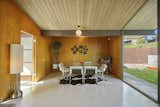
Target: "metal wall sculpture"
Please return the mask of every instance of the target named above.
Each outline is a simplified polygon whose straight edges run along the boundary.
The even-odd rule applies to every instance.
[[[74,45],[71,49],[72,53],[75,54],[79,53],[83,55],[87,54],[88,50],[87,46],[85,45],[78,45],[80,46]]]

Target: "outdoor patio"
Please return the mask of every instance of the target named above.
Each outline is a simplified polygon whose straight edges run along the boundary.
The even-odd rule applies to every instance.
[[[135,76],[125,72],[123,74],[124,81],[125,81],[138,89],[139,89],[143,92],[150,96],[151,97],[155,99],[157,99],[158,95],[157,97],[157,89],[158,89],[157,85],[156,85],[152,83],[146,82],[145,80],[138,78]]]

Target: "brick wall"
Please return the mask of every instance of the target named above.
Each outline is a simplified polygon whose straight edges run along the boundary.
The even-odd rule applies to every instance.
[[[125,48],[124,51],[124,63],[133,64],[147,64],[148,62],[148,55],[157,55],[157,49],[153,48]]]

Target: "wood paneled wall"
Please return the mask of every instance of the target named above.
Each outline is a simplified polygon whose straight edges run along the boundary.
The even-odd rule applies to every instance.
[[[40,35],[40,30],[38,26],[18,7],[16,5],[13,1],[14,0],[0,0],[0,26],[1,24],[0,31],[0,99],[5,99],[8,97],[9,89],[9,85],[11,81],[13,85],[14,81],[15,83],[15,77],[13,74],[12,77],[9,73],[10,67],[9,69],[10,59],[10,53],[9,48],[10,44],[16,43],[20,43],[20,39],[21,31],[24,31],[29,33],[33,35],[36,40],[36,61],[35,59],[36,65],[36,73],[35,80],[37,81],[41,79],[47,74],[51,67],[51,61],[50,57],[51,54],[50,49],[48,45],[50,41],[50,38],[45,38]]]
[[[35,57],[36,66],[35,64],[36,70],[35,81],[37,81],[41,79],[47,75],[47,74],[51,69],[51,65],[53,62],[52,57],[54,57],[52,52],[51,51],[51,44],[54,40],[58,40],[62,42],[62,47],[60,51],[60,61],[63,62],[68,65],[73,62],[76,61],[83,61],[92,60],[96,63],[98,59],[102,56],[111,55],[113,58],[113,68],[112,72],[119,77],[120,77],[121,65],[121,38],[119,37],[112,37],[110,41],[108,43],[108,39],[100,37],[101,38],[83,38],[85,37],[77,38],[56,38],[44,37],[40,35],[40,30],[38,26],[18,7],[16,5],[12,0],[0,0],[0,26],[1,24],[0,33],[0,99],[5,99],[8,97],[9,89],[9,85],[11,81],[12,85],[15,81],[15,77],[13,74],[12,77],[9,73],[10,67],[9,69],[10,60],[9,55],[10,57],[9,45],[15,43],[20,43],[20,38],[21,32],[19,31],[24,31],[29,33],[33,35],[36,40],[35,50],[36,49]],[[74,44],[80,45],[78,44],[83,44],[87,45],[89,50],[87,55],[80,57],[80,55],[74,55],[72,54],[70,49]]]
[[[62,47],[60,48],[59,61],[65,63],[63,64],[70,65],[74,63],[75,62],[94,61],[92,62],[97,63],[98,59],[104,56],[107,56],[108,54],[108,42],[107,37],[92,37],[94,38],[88,37],[71,37],[73,38],[67,37],[61,37],[59,38],[53,38],[53,43],[56,40],[61,42],[62,43]],[[74,45],[78,45],[76,46],[82,45],[86,45],[88,49],[88,53],[84,55],[80,54],[81,53],[73,54],[71,50],[71,49]]]
[[[94,61],[92,62],[97,63],[98,59],[104,56],[111,56],[112,58],[112,72],[116,77],[121,78],[121,67],[122,61],[121,56],[122,51],[121,50],[121,41],[122,37],[120,36],[111,36],[109,37],[96,37],[92,38],[82,37],[73,38],[67,37],[53,37],[53,43],[56,40],[60,41],[62,44],[62,46],[60,50],[59,61],[65,64],[65,65],[69,65],[75,62],[82,61]],[[87,45],[88,49],[88,53],[87,55],[83,55],[77,54],[76,55],[72,53],[71,48],[75,45]]]
[[[109,46],[108,51],[110,56],[112,56],[112,72],[116,77],[121,78],[122,74],[122,50],[121,52],[122,48],[121,41],[122,37],[120,36],[116,36],[114,37],[110,37]]]

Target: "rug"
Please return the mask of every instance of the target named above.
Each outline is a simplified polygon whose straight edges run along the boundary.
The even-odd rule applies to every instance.
[[[80,75],[75,76],[71,77],[71,84],[73,85],[82,84],[82,80],[81,77],[83,76]],[[86,76],[85,77],[85,84],[96,84],[96,79],[92,78],[91,79],[92,75],[88,75]],[[61,79],[59,83],[62,84],[70,84],[68,79]],[[98,79],[97,83],[98,82],[102,81],[101,77],[100,79],[99,77]],[[68,78],[69,78],[69,77],[68,76]]]

